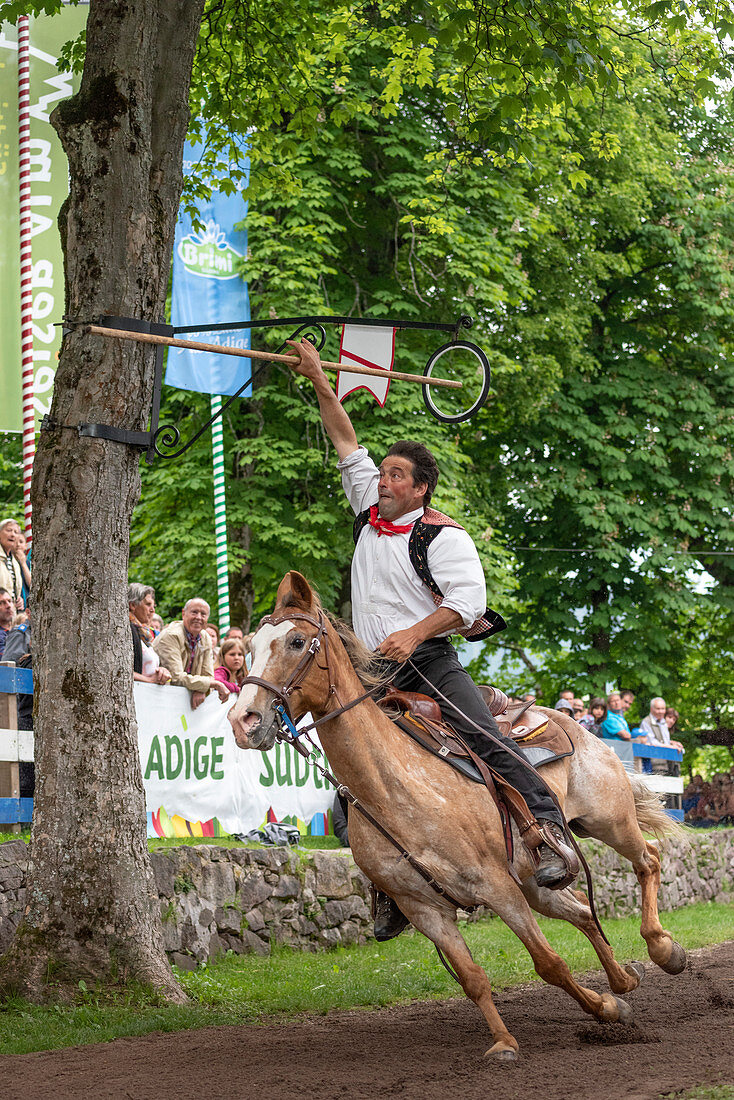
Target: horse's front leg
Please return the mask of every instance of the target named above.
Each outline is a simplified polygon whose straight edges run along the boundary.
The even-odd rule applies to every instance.
[[[515,1061],[518,1057],[518,1043],[507,1029],[494,1004],[490,982],[484,969],[474,961],[467,945],[457,927],[455,911],[447,904],[439,909],[417,900],[411,896],[400,896],[395,899],[401,910],[414,926],[440,949],[455,972],[466,995],[478,1006],[489,1026],[494,1042],[486,1053],[500,1061]]]

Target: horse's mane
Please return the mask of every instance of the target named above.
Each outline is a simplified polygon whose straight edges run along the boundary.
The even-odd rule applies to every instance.
[[[335,630],[345,648],[347,654],[360,681],[365,688],[373,688],[389,683],[392,678],[392,673],[380,668],[380,664],[374,651],[369,649],[356,635],[352,629],[341,619],[325,611],[324,613]]]

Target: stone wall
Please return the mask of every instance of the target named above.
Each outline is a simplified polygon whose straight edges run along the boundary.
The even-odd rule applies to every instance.
[[[346,944],[363,943],[371,933],[368,885],[347,851],[299,851],[281,848],[254,849],[198,845],[159,850],[150,855],[159,893],[166,950],[174,963],[191,968],[224,952],[269,954],[273,944],[284,944],[310,951]],[[734,828],[705,833],[691,832],[686,840],[668,840],[664,845],[660,908],[669,910],[696,901],[734,901]],[[597,907],[602,919],[639,912],[639,886],[629,864],[597,842],[585,841],[582,846],[592,869]],[[28,848],[20,838],[0,845],[0,954],[7,948],[24,906]]]

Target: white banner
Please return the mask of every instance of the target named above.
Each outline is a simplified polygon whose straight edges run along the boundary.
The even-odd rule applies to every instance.
[[[377,327],[355,324],[343,325],[339,357],[340,362],[353,362],[362,366],[383,369],[386,373],[386,380],[342,371],[337,374],[337,396],[340,402],[351,393],[362,387],[372,393],[380,406],[384,406],[389,388],[389,372],[393,369],[395,330],[391,327]]]
[[[134,682],[140,756],[148,818],[149,836],[217,835],[219,831],[242,834],[259,827],[267,818],[297,822],[303,830],[316,814],[326,814],[331,808],[335,792],[310,761],[303,760],[288,744],[279,744],[268,753],[238,749],[227,716],[230,705],[220,703],[217,694],[210,694],[196,711],[191,711],[189,691],[183,688]],[[328,763],[322,755],[319,763],[328,768]]]

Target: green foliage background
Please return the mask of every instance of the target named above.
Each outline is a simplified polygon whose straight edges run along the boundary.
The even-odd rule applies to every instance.
[[[471,423],[450,430],[427,416],[418,390],[394,385],[384,411],[362,393],[348,399],[358,436],[378,458],[395,437],[420,437],[436,452],[443,473],[435,503],[464,523],[477,542],[487,576],[490,602],[510,620],[509,631],[472,658],[472,671],[483,679],[489,667],[505,689],[601,691],[614,682],[637,690],[641,712],[653,693],[679,704],[692,728],[726,731],[733,723],[732,515],[734,376],[732,365],[732,128],[728,37],[734,33],[732,5],[629,2],[623,6],[557,3],[387,2],[322,7],[300,0],[219,0],[206,8],[192,87],[192,130],[208,133],[200,177],[189,182],[186,203],[207,193],[207,168],[236,154],[235,135],[249,134],[252,160],[246,277],[255,318],[321,313],[447,320],[466,312],[476,318],[472,337],[490,353],[494,380],[488,404]],[[351,522],[309,385],[274,365],[259,378],[253,399],[233,405],[225,420],[231,585],[234,614],[248,624],[271,606],[276,585],[287,568],[299,568],[316,584],[328,606],[347,612]],[[170,618],[193,593],[216,603],[209,444],[203,441],[177,462],[142,468],[143,491],[131,538],[131,577],[155,584],[161,611]],[[180,423],[183,435],[209,414],[207,397],[166,390],[162,419]],[[420,370],[437,343],[418,334],[399,335],[397,366]],[[290,334],[284,325],[257,346],[275,347]],[[0,485],[16,460],[5,450]],[[30,5],[15,1],[2,9],[11,16]],[[79,64],[83,40],[66,51]]]

